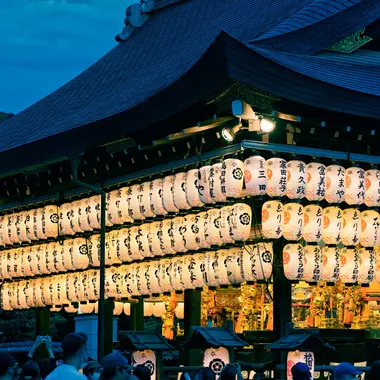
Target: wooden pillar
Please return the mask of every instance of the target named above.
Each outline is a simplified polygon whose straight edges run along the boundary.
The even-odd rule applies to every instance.
[[[105,356],[113,352],[113,319],[114,301],[111,299],[105,299],[104,302],[104,347],[103,351],[104,355]]]
[[[184,335],[187,340],[192,334],[192,326],[201,326],[201,289],[189,289],[184,291]],[[201,350],[197,349],[189,349],[183,352],[184,365],[197,366],[202,364],[202,357]]]
[[[40,308],[36,309],[36,336],[47,336],[51,334],[50,321],[50,309],[45,307],[46,308]],[[36,360],[40,360],[43,359],[48,358],[48,352],[45,345],[40,345],[37,349],[35,355]]]
[[[131,303],[130,324],[130,329],[134,331],[143,331],[144,329],[144,300],[142,296],[140,296],[137,303]]]
[[[163,363],[163,354],[161,350],[157,350],[156,352],[155,350],[156,362],[156,379],[164,380],[165,379],[165,375],[163,369],[164,368]]]

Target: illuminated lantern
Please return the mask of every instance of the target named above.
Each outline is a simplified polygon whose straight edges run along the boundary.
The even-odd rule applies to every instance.
[[[129,254],[129,248],[130,242],[129,244],[130,239],[129,237],[130,233],[129,228],[123,228],[125,229],[120,229],[118,232],[118,250],[119,248],[118,255],[119,259],[123,262],[128,262],[132,261],[132,259]]]
[[[9,289],[8,293],[9,295],[9,304],[12,310],[13,309],[17,309],[18,307],[17,302],[15,288],[15,284],[17,283],[11,283]]]
[[[0,262],[1,268],[0,266],[1,274],[1,279],[7,279],[11,278],[10,271],[10,270],[8,267],[10,264],[8,260],[9,251],[0,251]]]
[[[161,237],[162,239],[160,243],[162,243],[160,248],[164,254],[174,254],[175,252],[173,248],[174,246],[174,242],[172,225],[172,221],[169,219],[165,219],[160,222],[160,231]]]
[[[215,378],[219,378],[221,373],[225,366],[230,363],[229,354],[228,350],[222,346],[218,348],[209,348],[205,350],[204,355],[203,362],[203,366],[206,367],[211,368],[215,375]]]
[[[281,197],[286,195],[287,189],[287,164],[285,160],[277,157],[267,160],[267,177],[268,181],[267,194],[272,197]]]
[[[14,264],[18,267],[16,268],[15,266],[15,272],[17,277],[24,277],[25,275],[24,271],[23,258],[24,250],[23,248],[19,248],[15,250],[17,255],[17,259],[15,254],[15,259]],[[46,269],[46,273],[49,273],[46,268],[46,264],[45,263],[44,269]]]
[[[122,314],[124,309],[124,304],[121,302],[115,302],[114,305],[113,314],[114,316],[118,316]]]
[[[134,226],[129,229],[129,234],[127,238],[126,245],[130,256],[132,260],[142,260],[144,257],[141,251],[140,252],[139,233],[139,226]]]
[[[26,260],[27,260],[26,249],[28,247],[22,247],[20,248],[19,249],[19,253],[20,271],[20,277],[24,277],[28,276],[27,273],[28,273],[30,268],[29,265]],[[0,264],[0,273],[1,271],[1,263]],[[49,272],[51,271],[48,268]],[[1,257],[0,260],[1,261]]]
[[[34,294],[33,296],[35,300],[35,307],[44,307],[45,305],[43,301],[43,296],[42,292],[43,290],[44,278],[40,278],[32,280],[34,284],[33,289]]]
[[[1,305],[1,309],[5,311],[10,311],[13,309],[10,305],[10,288],[11,284],[9,283],[4,283],[1,288],[0,295],[1,297],[0,301]]]
[[[303,208],[304,217],[303,232],[303,237],[305,241],[309,243],[318,242],[322,239],[323,225],[323,210],[321,206],[315,205],[308,205]]]
[[[156,372],[156,366],[157,368],[156,360],[156,356],[154,352],[150,350],[147,349],[139,351],[132,352],[131,363],[134,366],[140,366],[142,365],[149,369],[150,373],[150,377],[148,377],[152,380],[156,380],[157,379]]]
[[[74,235],[75,233],[70,222],[72,216],[72,212],[71,203],[66,203],[61,205],[59,209],[60,213],[60,218],[59,222],[60,228],[60,234],[65,235]]]
[[[18,287],[17,291],[19,292],[19,297],[18,295],[19,300],[19,304],[21,309],[27,309],[29,308],[27,304],[27,288],[29,285],[27,281],[21,281],[18,283]]]
[[[126,270],[121,271],[124,273],[124,283],[127,291],[126,293],[129,297],[138,296],[140,295],[138,289],[136,275],[136,264],[133,264],[126,266]]]
[[[301,199],[305,197],[306,193],[306,165],[303,161],[294,160],[287,162],[287,187],[286,194],[289,199]]]
[[[297,241],[302,238],[303,230],[304,219],[303,210],[303,206],[297,203],[289,203],[284,205],[284,213],[283,232],[283,236],[286,240],[293,241]]]
[[[161,234],[161,222],[156,221],[149,224],[149,231],[148,236],[150,251],[151,252],[153,256],[162,256],[165,254],[164,251],[164,245],[163,238]]]
[[[375,277],[376,263],[376,254],[374,250],[368,250],[364,248],[358,249],[359,256],[359,260],[360,264],[359,267],[358,282],[361,284],[369,284],[373,281]]]
[[[160,285],[161,291],[165,293],[169,293],[171,292],[173,288],[171,280],[173,277],[173,273],[174,267],[171,259],[164,259],[160,260],[160,269],[159,273],[160,279]]]
[[[173,175],[168,175],[170,176],[166,176],[163,180],[163,191],[162,193],[163,205],[166,211],[170,213],[175,213],[179,211],[174,202],[174,186],[175,176]]]
[[[40,263],[39,252],[38,247],[40,246],[34,245],[36,246],[32,246],[31,249],[30,253],[32,261],[31,262],[31,267],[34,275],[39,275],[41,274],[40,269]]]
[[[75,268],[73,262],[74,239],[68,239],[64,241],[63,246],[64,250],[63,251],[63,263],[66,270],[71,271],[75,270]]]
[[[0,216],[0,246],[5,246],[4,238],[3,235],[4,234],[3,229],[4,220],[4,216]]]
[[[52,250],[52,254],[55,268],[56,268],[57,272],[62,272],[66,271],[64,264],[64,248],[63,244],[62,244],[58,242],[52,244],[54,244],[54,250]]]
[[[313,352],[303,352],[296,350],[298,351],[292,351],[288,352],[287,359],[287,380],[292,380],[293,378],[291,370],[294,365],[300,362],[308,365],[311,375],[311,379],[315,378],[314,375],[314,367],[315,363],[314,354]]]
[[[101,238],[100,234],[94,234],[96,235],[91,235],[88,240],[88,245],[87,243],[88,251],[88,255],[91,267],[99,267],[100,265],[100,242]],[[65,252],[64,255],[65,257]]]
[[[336,247],[323,247],[322,250],[322,259],[323,263],[322,276],[322,280],[328,282],[335,283],[339,279],[340,273],[341,262],[340,255],[340,249]]]
[[[143,269],[143,265],[142,263],[138,263],[134,265],[135,269],[135,278],[138,294],[141,295],[143,294],[143,286],[145,281],[144,280],[143,275],[144,277]]]
[[[90,202],[90,198],[84,198],[79,201],[78,210],[79,224],[82,230],[85,231],[91,231],[94,229],[90,226],[89,219],[90,209],[91,207]]]
[[[353,247],[353,249],[344,247],[340,252],[341,265],[340,270],[340,275],[339,279],[346,284],[355,284],[358,280],[360,265],[360,260],[359,251]]]
[[[260,280],[268,280],[272,274],[273,260],[273,249],[271,244],[265,243],[259,243],[255,245],[246,245],[240,249],[240,255],[239,270],[242,276],[243,276],[242,281],[252,282]]]
[[[142,255],[147,258],[151,257],[155,257],[154,256],[151,250],[151,244],[149,236],[150,228],[150,224],[143,224],[139,226],[139,242],[141,249]]]
[[[187,251],[185,237],[184,239],[184,234],[186,227],[185,222],[185,218],[183,217],[175,217],[177,218],[173,218],[171,222],[172,226],[171,232],[172,236],[171,235],[172,243],[172,247],[175,252],[182,253]]]
[[[87,242],[85,238],[77,238],[72,240],[72,250],[71,252],[72,262],[74,269],[86,269],[89,265],[90,261],[89,260]]]
[[[192,169],[186,172],[186,199],[188,203],[191,207],[201,207],[203,206],[198,189],[199,185],[199,170],[197,169]]]
[[[189,214],[185,216],[184,220],[184,224],[182,229],[182,233],[185,244],[186,249],[191,251],[200,249],[199,248],[197,242],[197,230],[198,228],[196,224],[197,217],[193,214]]]
[[[179,172],[181,173],[177,173],[174,177],[173,189],[174,205],[177,209],[183,210],[187,210],[191,208],[191,207],[187,201],[186,196],[186,173],[184,172]]]
[[[13,245],[13,242],[11,236],[12,216],[13,215],[4,215],[3,220],[2,231],[3,229],[3,240],[5,245]],[[34,240],[38,239],[34,236],[34,232],[32,232],[33,234],[33,238]]]
[[[210,248],[210,246],[207,242],[205,234],[205,225],[207,221],[208,214],[205,212],[201,212],[196,215],[196,223],[195,221],[197,228],[197,243],[199,247],[199,248],[206,249]]]
[[[360,205],[364,203],[365,199],[366,187],[366,183],[365,172],[362,168],[352,167],[345,170],[345,196],[344,201],[349,205]]]
[[[304,250],[305,263],[304,270],[303,280],[309,282],[319,282],[322,278],[323,265],[322,256],[322,252],[321,248],[317,245],[308,245],[303,248]]]
[[[372,169],[365,172],[365,176],[366,180],[365,179],[366,187],[365,202],[366,206],[371,207],[379,207],[380,205],[380,171]]]
[[[36,214],[35,227],[36,225],[35,234],[38,240],[42,240],[46,239],[46,237],[43,232],[43,214],[44,210],[43,208],[39,208],[35,210]],[[15,230],[14,232],[17,234],[17,233]]]
[[[129,303],[125,303],[124,306],[124,313],[126,316],[130,316],[131,312],[131,304]]]
[[[364,247],[369,248],[374,247],[379,244],[379,231],[380,217],[379,213],[373,210],[366,210],[361,213],[361,225],[360,244]]]
[[[337,165],[331,165],[326,168],[326,190],[325,199],[331,204],[337,204],[343,202],[345,197],[345,168],[341,166]]]
[[[217,287],[219,284],[215,277],[215,268],[214,270],[215,264],[215,252],[208,252],[204,253],[204,266],[203,279],[206,285],[206,286],[213,287]]]
[[[37,238],[34,233],[33,220],[33,211],[35,210],[28,210],[29,211],[26,211],[25,219],[25,223],[26,233],[29,241],[37,240]],[[4,227],[6,224],[6,216],[4,216],[4,220],[3,225]],[[6,240],[4,240],[5,244],[9,244],[11,243],[7,243]],[[6,235],[3,235],[3,238],[6,239]]]
[[[150,184],[150,205],[152,210],[155,215],[159,215],[162,216],[167,214],[167,212],[165,208],[164,209],[163,198],[163,178],[153,180]]]
[[[186,289],[184,281],[185,261],[184,256],[174,256],[172,260],[173,266],[172,270],[170,274],[172,276],[171,281],[171,282],[173,286],[173,290],[180,292]]]
[[[210,195],[213,201],[217,203],[224,202],[226,201],[226,197],[222,190],[221,174],[222,170],[222,163],[217,163],[213,165],[212,166],[210,170],[209,182],[210,190]]]
[[[160,318],[166,313],[166,309],[165,304],[164,302],[155,302],[153,306],[153,313],[154,317],[159,318]]]
[[[346,209],[342,211],[343,221],[343,225],[341,237],[341,242],[346,246],[354,246],[359,243],[361,227],[360,213],[357,209],[351,208],[350,209]]]
[[[262,229],[263,237],[269,239],[277,239],[281,237],[283,232],[283,204],[278,201],[268,201],[263,204],[262,209]]]
[[[229,284],[227,266],[228,249],[223,249],[215,252],[214,268],[215,272],[215,279],[221,287]]]
[[[95,301],[99,299],[100,279],[100,277],[99,270],[92,270],[94,269],[84,272],[85,280],[87,280],[87,284],[85,296],[90,301]]]
[[[59,305],[68,305],[69,303],[68,299],[67,280],[67,276],[65,275],[56,275],[58,276],[54,276],[57,292],[57,296]]]
[[[57,258],[57,251],[55,251],[56,242],[52,242],[45,245],[46,259],[46,265],[47,269],[50,274],[59,272],[57,268],[56,262],[58,261]]]
[[[325,198],[326,190],[326,166],[320,163],[313,162],[307,165],[307,179],[306,194],[306,198],[310,201],[319,201]]]
[[[81,205],[80,200],[76,200],[72,202],[71,203],[71,210],[70,221],[71,227],[75,233],[81,233],[85,231],[81,228],[80,219]]]
[[[122,199],[122,192],[119,188],[118,190],[114,190],[108,193],[107,194],[107,225],[111,226],[115,224],[123,224],[124,220],[123,219],[123,214],[127,210],[123,210],[122,207],[123,203],[121,197]]]
[[[106,265],[120,264],[121,263],[120,256],[120,248],[119,230],[115,230],[106,234]]]
[[[221,214],[219,225],[221,238],[222,238],[223,243],[230,244],[234,243],[236,241],[231,237],[232,233],[230,224],[230,220],[232,212],[233,206],[224,206],[220,211],[220,216]]]
[[[17,220],[18,214],[16,213],[9,215],[9,223],[8,232],[12,243],[20,243],[19,237],[17,233]]]
[[[48,257],[47,244],[37,245],[37,257],[39,270],[40,274],[48,274],[50,273],[47,267],[48,263],[48,262],[52,259]]]
[[[109,267],[111,268],[105,268],[105,293],[106,297],[111,298],[120,298],[120,295],[122,291],[122,286],[121,284],[122,280],[122,276],[120,272],[119,268],[113,267]]]
[[[140,265],[141,279],[141,294],[144,295],[149,295],[152,293],[150,275],[150,269],[151,263],[141,263]]]
[[[36,259],[33,255],[33,251],[31,246],[26,246],[28,247],[23,248],[22,252],[23,258],[23,270],[26,277],[30,277],[34,276],[33,267],[32,262]],[[2,260],[2,275],[3,279],[8,277],[4,277],[3,268],[3,262]],[[3,260],[5,256],[1,256]]]
[[[248,194],[252,196],[258,196],[266,194],[268,181],[267,178],[267,167],[266,162],[264,158],[260,156],[254,156],[247,158],[244,162],[244,174],[245,186]]]
[[[206,285],[204,284],[202,271],[203,263],[203,255],[201,254],[191,255],[184,256],[184,270],[183,274],[184,284],[187,290],[188,289],[202,288]]]
[[[223,194],[228,198],[237,198],[241,196],[243,187],[244,179],[244,164],[241,160],[237,159],[227,159],[222,162],[221,181],[221,186]]]
[[[175,314],[176,318],[180,319],[184,319],[184,304],[183,302],[179,302],[175,309]]]
[[[214,203],[214,201],[212,197],[211,198],[210,187],[210,178],[211,166],[207,165],[200,168],[199,172],[199,176],[198,189],[200,199],[202,203],[209,204]]]
[[[45,305],[49,306],[53,305],[54,301],[53,303],[54,286],[52,281],[52,277],[45,277],[43,280],[42,287],[41,292],[42,290],[42,298]]]
[[[94,304],[92,303],[89,303],[85,304],[80,304],[79,306],[78,315],[79,313],[86,314],[91,314],[94,310]]]
[[[240,258],[241,249],[236,247],[228,250],[227,261],[226,259],[227,271],[228,277],[230,284],[235,285],[242,283],[244,281],[243,276],[243,274],[241,268],[241,256]]]
[[[302,280],[304,275],[305,263],[305,256],[303,247],[299,244],[287,244],[283,249],[283,259],[284,271],[285,275],[288,280],[295,281]]]
[[[91,228],[94,229],[100,229],[101,227],[100,212],[101,214],[101,200],[100,195],[96,195],[89,198],[89,205],[88,205],[86,210],[88,217],[88,222]]]
[[[131,186],[130,186],[126,192],[127,197],[128,209],[129,216],[134,220],[141,220],[145,219],[144,215],[141,213],[140,206],[140,185],[136,184]]]
[[[145,182],[141,184],[140,183],[139,191],[140,211],[142,215],[146,218],[153,218],[156,216],[151,207],[150,196],[150,186],[151,182]]]
[[[59,223],[58,207],[55,205],[49,205],[44,207],[42,217],[42,233],[48,238],[56,238],[58,235],[58,221]],[[24,234],[21,235],[24,236]]]
[[[70,314],[74,314],[78,312],[78,308],[73,305],[68,305],[70,306],[66,306],[64,309],[66,313]]]
[[[242,203],[237,203],[231,208],[229,220],[230,230],[231,236],[234,241],[244,241],[249,239],[251,233],[252,213],[251,207],[249,205]]]
[[[220,210],[218,209],[211,209],[207,211],[207,216],[205,226],[205,232],[206,242],[211,246],[217,245],[222,245],[223,243],[220,232]]]
[[[16,227],[18,238],[20,242],[30,242],[30,241],[27,235],[25,220],[27,214],[26,210],[22,212],[18,213],[16,219]],[[55,225],[56,229],[56,235],[53,237],[56,237],[58,233],[58,221]],[[47,237],[48,230],[45,225],[45,234]],[[1,220],[0,222],[0,236],[2,232],[1,229]],[[1,244],[1,235],[0,237],[0,246]]]
[[[67,274],[68,284],[69,300],[72,302],[80,302],[85,301],[83,290],[84,290],[80,278],[80,273],[74,272],[75,273],[71,273]]]
[[[162,293],[162,291],[160,285],[160,269],[161,267],[159,259],[158,261],[153,261],[149,263],[149,277],[151,282],[150,287],[152,291],[152,294],[157,294],[155,295]],[[175,258],[173,258],[173,263],[175,260]]]
[[[342,211],[338,207],[332,206],[324,209],[323,212],[323,225],[324,225],[323,229],[322,238],[325,243],[329,245],[338,244],[341,239],[341,234],[343,225],[342,216]]]

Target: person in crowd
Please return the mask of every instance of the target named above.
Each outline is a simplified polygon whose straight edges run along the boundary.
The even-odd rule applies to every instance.
[[[100,363],[103,369],[102,380],[129,380],[138,379],[132,375],[132,371],[134,368],[130,366],[128,360],[122,355],[118,352],[113,352],[102,359]]]
[[[53,352],[53,347],[52,340],[50,336],[38,336],[35,341],[31,349],[28,354],[28,357],[32,360],[34,360],[34,356],[35,352],[41,345],[45,345],[48,355],[48,359],[43,359],[38,362],[39,369],[41,378],[44,379],[56,368],[57,362]]]
[[[151,374],[150,369],[146,366],[142,364],[138,364],[140,365],[137,365],[133,372],[133,375],[137,377],[140,380],[150,380],[151,376]]]
[[[215,380],[215,374],[212,370],[212,369],[208,367],[205,367],[200,369],[195,372],[192,378],[194,380]]]
[[[102,372],[102,368],[98,362],[94,360],[90,360],[92,361],[89,361],[86,367],[84,368],[83,373],[87,378],[89,380],[99,380]]]
[[[243,380],[241,372],[238,366],[239,365],[229,364],[224,367],[219,376],[219,380]]]
[[[358,376],[362,374],[362,372],[358,371],[354,366],[353,364],[344,362],[340,364],[334,369],[333,378],[335,380],[356,380]]]
[[[62,343],[62,347],[64,364],[58,366],[47,376],[46,380],[73,380],[71,379],[80,380],[87,380],[86,376],[80,373],[79,370],[85,368],[87,364],[88,359],[87,348],[87,336],[82,333],[72,333],[67,335],[64,339]]]
[[[33,360],[29,360],[23,365],[20,376],[20,380],[40,380],[41,378],[39,365],[34,361]]]
[[[368,375],[368,380],[376,380],[380,379],[380,360],[375,362],[374,362]],[[367,380],[367,376],[366,374],[366,378]]]
[[[17,379],[18,375],[18,365],[15,358],[11,355],[10,354],[5,352],[1,352],[0,355],[0,380],[10,380]]]
[[[307,364],[299,362],[300,363],[296,363],[291,369],[291,372],[293,380],[311,380],[312,378],[312,376],[309,368],[307,365]]]

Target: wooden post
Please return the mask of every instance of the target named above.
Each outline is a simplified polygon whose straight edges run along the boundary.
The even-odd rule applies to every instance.
[[[103,351],[105,357],[107,355],[113,352],[113,319],[114,301],[111,299],[105,299],[104,302],[104,346]]]
[[[155,350],[156,362],[156,379],[164,380],[166,378],[163,370],[164,366],[163,365],[163,354],[161,350],[157,350],[156,352]]]
[[[50,309],[45,307],[46,308],[40,308],[36,309],[36,336],[47,336],[51,334],[50,321]],[[36,360],[40,360],[48,358],[48,352],[45,345],[40,345],[37,349],[35,355]]]
[[[185,339],[191,338],[192,330],[192,326],[201,326],[201,289],[189,289],[184,291],[184,318],[184,333]],[[184,361],[184,365],[197,366],[201,365],[202,361],[202,354],[200,349],[188,349],[183,353]]]
[[[144,329],[144,300],[142,296],[140,296],[137,303],[131,303],[130,327],[130,330],[137,331],[143,331]]]

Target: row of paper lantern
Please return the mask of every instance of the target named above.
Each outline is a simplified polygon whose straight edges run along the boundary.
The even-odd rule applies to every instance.
[[[361,212],[358,209],[350,208],[343,210],[335,206],[331,206],[323,209],[318,205],[311,205],[303,206],[297,203],[290,203],[283,205],[281,202],[272,200],[263,204],[262,209],[262,233],[265,238],[272,239],[276,239],[283,236],[286,240],[293,241],[297,241],[302,238],[309,243],[316,243],[323,240],[326,244],[331,245],[341,243],[346,246],[355,246],[360,243],[363,247],[373,247],[379,244],[379,234],[380,216],[378,212],[373,210],[368,210]]]
[[[378,282],[380,279],[380,274],[377,270],[376,255],[374,251],[363,248],[359,249],[353,248],[347,248],[327,247],[321,248],[316,245],[311,245],[303,246],[299,244],[287,244],[283,250],[283,262],[285,275],[288,280],[296,281],[301,280],[309,282],[317,282],[321,280],[328,282],[335,282],[339,280],[347,284],[355,284],[353,283],[368,284],[374,280],[376,274]]]
[[[245,281],[267,280],[272,274],[273,256],[272,246],[267,243],[259,243],[259,244],[192,255],[180,256],[147,262],[124,265],[116,267],[106,268],[105,291],[106,297],[118,299],[136,296],[157,294],[196,288],[224,286],[230,284],[237,285]],[[64,305],[73,302],[80,302],[97,301],[99,297],[99,270],[94,269],[81,272],[75,272],[58,275],[15,282],[5,282],[1,289],[1,305],[4,310],[21,309],[54,305]]]
[[[220,209],[212,209],[205,212],[140,225],[113,231],[106,234],[106,265],[119,264],[169,254],[181,253],[203,249],[209,249],[213,246],[220,246],[227,243],[234,243],[247,240],[250,236],[251,230],[252,211],[249,205],[240,203],[232,206],[227,206]],[[100,234],[90,236],[88,240],[81,238],[67,239],[62,243],[56,242],[7,250],[0,252],[0,273],[2,278],[6,279],[58,273],[62,272],[87,269],[90,265],[94,267],[100,267]]]

